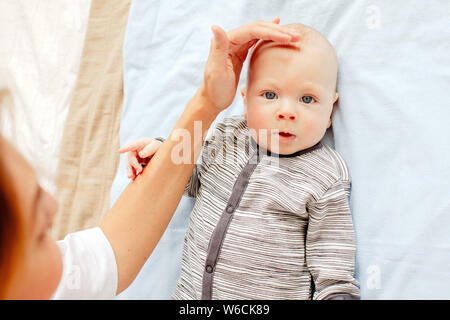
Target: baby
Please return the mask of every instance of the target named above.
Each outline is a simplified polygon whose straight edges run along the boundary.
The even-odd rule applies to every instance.
[[[348,199],[350,188],[350,178],[346,165],[338,153],[321,141],[326,131],[331,125],[332,107],[339,97],[336,88],[338,65],[336,53],[326,38],[317,31],[305,25],[288,25],[300,33],[300,41],[284,44],[260,40],[252,50],[248,68],[247,85],[241,89],[244,105],[244,115],[227,118],[218,124],[210,137],[205,140],[200,159],[186,188],[185,194],[196,198],[184,243],[181,274],[174,295],[176,299],[359,299],[359,286],[354,277],[354,233]],[[128,175],[132,178],[142,170],[139,160],[149,160],[162,142],[144,137],[128,155]]]

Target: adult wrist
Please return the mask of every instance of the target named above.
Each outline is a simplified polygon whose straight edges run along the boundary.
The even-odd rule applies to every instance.
[[[215,118],[222,110],[221,110],[212,102],[207,93],[205,89],[204,83],[202,83],[200,87],[195,94],[193,98],[194,102],[195,105],[203,111],[209,114]]]

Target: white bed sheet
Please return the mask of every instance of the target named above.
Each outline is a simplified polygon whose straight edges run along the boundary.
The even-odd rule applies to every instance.
[[[357,235],[357,276],[361,284],[362,299],[450,298],[450,233],[448,229],[450,222],[450,150],[448,146],[450,109],[449,89],[450,85],[450,34],[449,22],[450,3],[446,1],[353,1],[341,0],[267,1],[253,0],[233,1],[133,0],[124,48],[125,101],[120,136],[122,144],[143,136],[167,136],[186,104],[200,83],[211,37],[210,26],[216,24],[227,30],[258,19],[270,20],[278,14],[282,24],[298,22],[313,26],[324,34],[336,48],[340,62],[339,84],[340,102],[333,119],[334,144],[347,162],[353,179],[351,205]],[[192,201],[184,198],[162,240],[133,284],[118,298],[149,299],[169,299],[178,278],[182,245]],[[128,183],[122,158],[112,191],[112,203]],[[237,95],[234,104],[220,116],[242,113],[241,97]]]
[[[2,110],[2,134],[14,142],[33,167],[43,188],[54,194],[60,146],[66,118],[77,77],[87,24],[91,0],[1,0],[0,5],[0,76],[3,88],[8,88],[12,95],[15,110]]]

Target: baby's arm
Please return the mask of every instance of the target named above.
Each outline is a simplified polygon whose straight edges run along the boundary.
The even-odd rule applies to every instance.
[[[350,181],[338,180],[328,189],[322,197],[308,206],[309,216],[309,221],[306,239],[306,258],[308,268],[314,280],[315,288],[313,299],[359,299],[359,285],[354,276],[355,245],[354,241],[354,233],[348,198],[350,189]]]

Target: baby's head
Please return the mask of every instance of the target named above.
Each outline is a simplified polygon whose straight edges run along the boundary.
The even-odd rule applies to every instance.
[[[338,66],[337,56],[333,47],[325,37],[317,31],[307,26],[299,24],[286,25],[300,33],[301,37],[299,42],[285,44],[269,41],[259,41],[255,46],[250,57],[247,78],[247,85],[240,89],[244,100],[244,114],[253,137],[262,148],[281,154],[290,154],[305,149],[314,145],[322,139],[326,131],[331,125],[331,116],[334,104],[338,97],[336,89]]]

